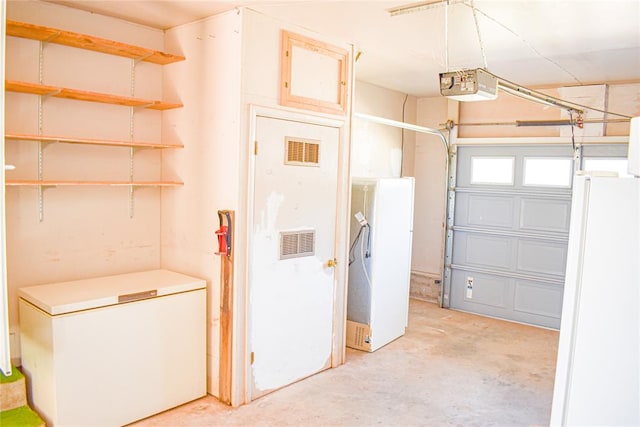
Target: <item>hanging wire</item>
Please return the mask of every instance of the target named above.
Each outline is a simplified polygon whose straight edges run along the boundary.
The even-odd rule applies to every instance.
[[[575,136],[574,131],[575,123],[573,119],[573,110],[568,110],[569,118],[570,118],[571,136],[572,146],[574,154],[575,156],[576,151]]]
[[[550,58],[544,55],[530,43],[530,42],[506,25],[479,9],[475,8],[472,3],[470,4],[463,3],[472,9],[475,15],[476,11],[480,13],[515,36],[537,55],[549,62],[567,74],[578,83],[582,86],[584,84],[576,75],[572,73],[557,62]]]
[[[474,20],[476,29],[477,35],[479,42],[481,52],[484,68],[485,70],[488,69],[488,65],[485,52],[484,45],[482,39],[479,25],[476,10],[474,3],[474,0],[470,0],[470,6],[472,10]]]

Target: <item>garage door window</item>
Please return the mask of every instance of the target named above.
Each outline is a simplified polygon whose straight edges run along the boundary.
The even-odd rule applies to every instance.
[[[514,169],[514,158],[510,157],[472,157],[471,162],[471,184],[504,185],[513,185]]]
[[[572,173],[572,159],[568,158],[540,158],[524,157],[524,174],[523,185],[528,186],[557,187],[567,188],[571,187]]]

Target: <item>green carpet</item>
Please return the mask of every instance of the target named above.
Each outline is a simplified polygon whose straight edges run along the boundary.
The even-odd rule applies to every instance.
[[[43,426],[44,424],[43,420],[32,410],[26,406],[21,407],[5,411],[0,412],[0,425],[3,427],[32,427]]]
[[[27,406],[20,407],[0,412],[0,427],[33,427],[44,426],[44,421],[39,417],[37,413]],[[8,377],[0,372],[0,384],[11,383],[24,378],[24,375],[16,368],[12,366],[12,374]]]
[[[12,372],[11,376],[8,377],[3,374],[5,373],[0,372],[0,383],[10,383],[18,380],[24,377],[22,373],[16,368],[12,366]]]

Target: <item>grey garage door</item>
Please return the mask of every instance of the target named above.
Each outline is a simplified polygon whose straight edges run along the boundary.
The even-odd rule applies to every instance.
[[[623,177],[631,177],[627,170],[628,163],[627,158],[628,144],[608,144],[606,145],[592,144],[582,146],[580,150],[581,156],[581,169],[587,171],[601,171],[614,172]]]
[[[456,180],[450,303],[452,308],[546,327],[559,328],[562,303],[571,203],[571,186],[573,171],[572,150],[570,146],[462,146],[458,148],[457,176]]]

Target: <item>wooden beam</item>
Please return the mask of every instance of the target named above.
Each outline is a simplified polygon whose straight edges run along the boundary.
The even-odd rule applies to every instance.
[[[234,241],[236,228],[235,225],[235,215],[234,211],[219,211],[222,212],[223,221],[227,221],[225,214],[228,214],[230,221],[226,224],[231,233],[231,252],[227,255],[221,254],[220,307],[220,342],[219,387],[219,400],[224,403],[231,405],[232,390],[233,338],[233,304],[234,284],[233,280],[234,262]]]

